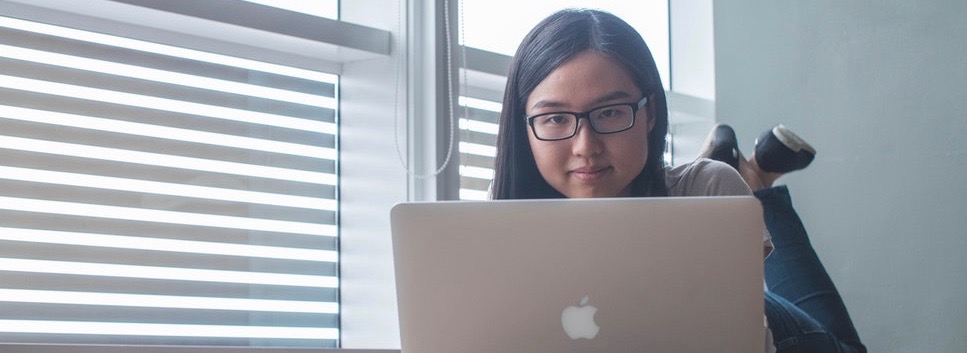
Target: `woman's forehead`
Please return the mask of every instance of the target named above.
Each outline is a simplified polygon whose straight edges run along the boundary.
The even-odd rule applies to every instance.
[[[629,72],[621,64],[601,53],[593,51],[586,51],[567,61],[555,69],[537,85],[527,98],[525,107],[528,111],[551,108],[572,108],[587,107],[591,105],[604,103],[618,99],[636,98],[641,94]]]
[[[635,98],[633,94],[626,91],[618,90],[603,95],[598,98],[594,99],[588,103],[592,105],[598,105],[608,103],[617,100],[622,100],[633,99]],[[549,108],[565,108],[570,104],[566,101],[559,101],[548,99],[538,99],[538,100],[530,104],[530,108],[535,110]]]

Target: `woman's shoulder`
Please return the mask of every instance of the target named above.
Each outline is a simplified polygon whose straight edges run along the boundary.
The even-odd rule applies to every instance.
[[[670,196],[716,196],[739,195],[750,195],[751,191],[736,170],[727,164],[706,158],[700,158],[691,162],[676,166],[666,166],[666,185]]]

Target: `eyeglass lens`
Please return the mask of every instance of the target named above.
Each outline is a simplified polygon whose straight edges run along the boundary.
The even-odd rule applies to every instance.
[[[604,107],[591,111],[588,115],[588,119],[592,126],[593,130],[599,133],[607,133],[620,131],[629,127],[634,122],[634,113],[632,107],[628,105],[619,105],[615,106]],[[533,127],[537,136],[544,139],[557,139],[566,138],[572,136],[576,133],[578,120],[578,116],[570,113],[553,113],[535,117],[533,121]]]

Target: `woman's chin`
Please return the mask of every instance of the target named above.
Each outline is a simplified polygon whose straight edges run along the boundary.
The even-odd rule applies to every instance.
[[[594,189],[584,189],[580,190],[575,190],[564,194],[569,198],[601,198],[618,197],[619,193],[612,190]]]

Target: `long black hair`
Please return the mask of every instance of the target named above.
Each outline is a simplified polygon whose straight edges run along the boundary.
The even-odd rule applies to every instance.
[[[495,199],[561,198],[566,197],[549,185],[539,172],[528,141],[525,119],[525,107],[528,96],[540,82],[554,70],[578,54],[587,50],[596,51],[621,64],[632,77],[634,84],[648,97],[648,116],[656,121],[648,136],[648,154],[645,166],[631,184],[631,196],[667,196],[664,174],[664,162],[665,138],[668,126],[667,102],[656,64],[648,47],[638,32],[618,17],[603,11],[583,9],[565,9],[549,16],[530,31],[516,51],[509,73],[499,123],[494,183],[490,196]]]

